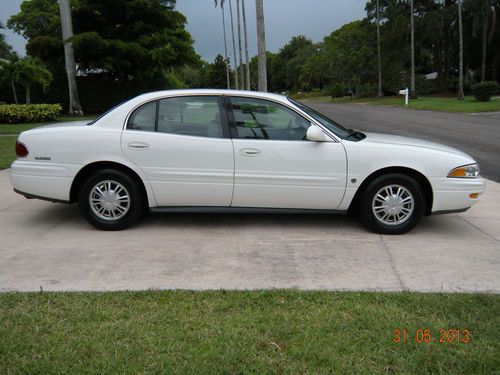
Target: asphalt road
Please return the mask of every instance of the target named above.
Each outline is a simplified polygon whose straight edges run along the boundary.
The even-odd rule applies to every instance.
[[[76,205],[55,204],[36,200],[27,200],[13,192],[8,179],[8,171],[0,171],[0,291],[66,290],[93,291],[160,289],[240,289],[295,288],[301,289],[454,292],[500,292],[500,183],[489,182],[483,199],[467,213],[426,217],[417,228],[404,236],[382,236],[367,231],[352,217],[327,215],[150,214],[138,225],[122,232],[105,232],[96,230],[83,220]]]
[[[386,133],[415,137],[433,141],[455,147],[466,152],[479,162],[482,176],[500,183],[500,112],[476,114],[461,114],[407,109],[395,107],[365,105],[361,104],[345,104],[321,103],[310,101],[303,101],[308,105],[332,118],[344,126],[363,131]]]

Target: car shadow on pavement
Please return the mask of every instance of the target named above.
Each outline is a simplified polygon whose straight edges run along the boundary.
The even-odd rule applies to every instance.
[[[377,236],[364,228],[355,215],[315,214],[293,213],[295,214],[253,213],[162,213],[150,212],[144,216],[140,222],[128,229],[134,231],[154,232],[174,234],[176,230],[183,233],[188,232],[199,232],[223,236],[232,234],[245,235],[245,230],[257,238],[261,234],[278,234],[283,237],[299,235],[312,237],[317,234],[328,234],[337,236],[360,235]],[[26,232],[32,229],[45,231],[67,229],[87,232],[96,230],[84,220],[75,204],[71,205],[42,203],[31,201],[20,206],[8,210],[12,225],[22,226]],[[438,235],[453,238],[461,237],[470,238],[470,234],[464,233],[463,228],[467,223],[456,215],[442,215],[438,216],[425,217],[417,227],[406,235],[411,236],[431,236]]]

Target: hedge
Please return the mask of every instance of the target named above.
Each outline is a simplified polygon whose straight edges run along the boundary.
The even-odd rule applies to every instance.
[[[491,100],[492,96],[496,94],[498,90],[498,86],[497,82],[493,81],[483,81],[472,86],[472,92],[476,100],[484,102]]]
[[[331,94],[332,98],[340,98],[344,97],[345,93],[345,89],[343,85],[339,83],[335,83],[332,88],[331,90]]]
[[[28,105],[24,104],[16,105],[18,104],[12,104],[8,105],[0,105],[0,123],[28,123],[45,122],[55,120],[60,115],[62,108],[60,104],[32,104]]]

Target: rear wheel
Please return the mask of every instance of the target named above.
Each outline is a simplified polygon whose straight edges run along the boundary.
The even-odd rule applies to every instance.
[[[133,224],[138,221],[142,214],[143,208],[143,201],[141,193],[137,185],[134,180],[124,173],[116,170],[108,169],[104,169],[96,172],[86,181],[80,190],[79,199],[79,206],[82,214],[88,222],[97,228],[103,230],[121,230]]]
[[[401,174],[389,174],[377,178],[369,184],[361,196],[360,209],[360,216],[365,226],[369,229],[377,233],[386,234],[403,234],[415,227],[424,215],[426,202],[424,194],[420,185],[416,180],[409,176]]]

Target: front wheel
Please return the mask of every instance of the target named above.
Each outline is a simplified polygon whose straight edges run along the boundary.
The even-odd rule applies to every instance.
[[[121,230],[137,222],[141,216],[143,203],[141,193],[137,185],[132,178],[122,172],[110,169],[99,170],[86,181],[80,191],[79,198],[79,206],[82,214],[88,222],[97,228],[103,230]]]
[[[422,191],[421,185],[413,178],[409,176],[401,174],[389,174],[377,178],[369,184],[362,194],[361,199],[360,212],[362,221],[367,228],[377,233],[384,234],[402,234],[407,232],[416,226],[423,216],[425,211],[425,197]]]

